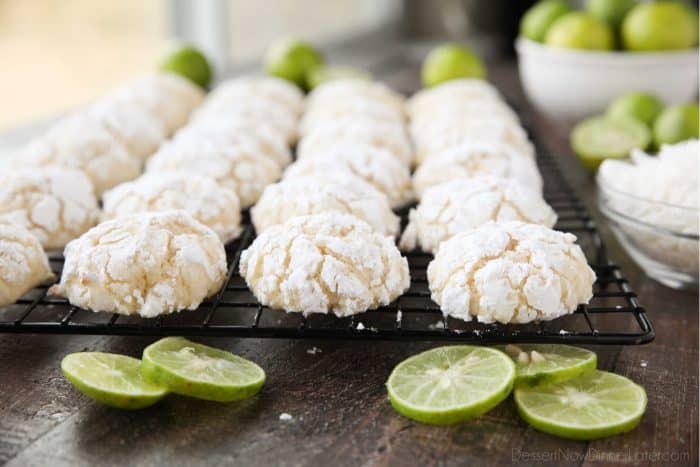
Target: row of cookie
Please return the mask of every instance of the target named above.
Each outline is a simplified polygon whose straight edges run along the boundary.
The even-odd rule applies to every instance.
[[[417,247],[436,256],[428,265],[427,276],[431,297],[440,307],[444,315],[468,321],[474,318],[481,322],[520,323],[553,319],[574,312],[579,304],[590,300],[595,277],[573,235],[551,230],[558,217],[542,197],[542,180],[534,160],[533,148],[514,113],[490,84],[479,80],[455,80],[417,94],[408,103],[411,131],[416,146],[419,164],[414,176],[414,187],[420,198],[420,204],[409,213],[409,223],[401,239],[401,247],[409,251]]]
[[[346,79],[321,85],[307,98],[306,111],[301,121],[298,160],[286,170],[283,180],[266,188],[258,203],[251,209],[251,217],[259,237],[241,255],[240,273],[259,302],[270,307],[290,312],[315,313],[332,313],[338,316],[348,316],[389,304],[408,288],[410,279],[407,261],[400,253],[394,242],[399,230],[399,219],[391,209],[410,200],[410,172],[411,150],[406,131],[402,98],[380,83]]]
[[[329,211],[351,214],[365,221],[378,232],[395,237],[399,230],[399,219],[391,209],[406,204],[412,197],[409,166],[412,159],[404,115],[403,98],[381,83],[359,80],[337,80],[318,86],[307,98],[306,109],[300,124],[301,138],[297,147],[297,161],[286,170],[282,181],[267,187],[259,201],[251,211],[251,218],[258,234],[273,225],[279,224],[292,217]]]
[[[143,162],[178,128],[186,122],[191,112],[202,101],[203,92],[183,78],[169,74],[151,74],[139,78],[111,92],[93,104],[60,120],[47,131],[18,152],[0,176],[0,216],[20,224],[31,231],[46,249],[60,249],[94,225],[99,220],[98,197],[106,190],[140,175]]]

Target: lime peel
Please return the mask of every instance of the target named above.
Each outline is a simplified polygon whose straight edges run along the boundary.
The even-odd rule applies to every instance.
[[[504,350],[516,363],[516,371],[515,387],[534,386],[541,384],[551,384],[578,377],[584,373],[595,370],[597,365],[597,357],[595,353],[588,350],[572,346],[556,344],[528,344],[516,345],[510,344],[505,346]]]

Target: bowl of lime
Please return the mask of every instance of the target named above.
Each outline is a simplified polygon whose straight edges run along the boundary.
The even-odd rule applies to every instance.
[[[632,0],[587,0],[584,11],[576,11],[564,0],[543,0],[531,8],[522,19],[519,38],[516,43],[521,81],[526,94],[535,107],[552,118],[571,123],[592,115],[601,113],[614,98],[632,89],[652,93],[668,104],[678,104],[694,100],[698,87],[698,11],[682,2],[666,1],[643,3]]]

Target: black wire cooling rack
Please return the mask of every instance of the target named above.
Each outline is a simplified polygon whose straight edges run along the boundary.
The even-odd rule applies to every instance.
[[[304,316],[298,313],[289,314],[260,305],[237,272],[240,254],[254,239],[254,231],[246,216],[246,226],[240,238],[227,246],[228,274],[225,286],[217,295],[206,301],[196,310],[150,319],[106,313],[96,313],[71,306],[66,300],[46,296],[49,284],[41,285],[24,296],[16,304],[0,309],[0,333],[31,333],[117,335],[177,335],[296,338],[347,338],[397,340],[448,340],[464,342],[527,342],[601,344],[640,344],[650,342],[655,337],[652,325],[619,268],[608,260],[605,249],[595,224],[563,176],[555,159],[547,154],[534,138],[538,151],[538,165],[544,180],[544,197],[559,215],[556,229],[574,233],[598,279],[594,287],[594,296],[589,304],[579,306],[573,314],[552,321],[522,325],[506,325],[469,322],[443,317],[438,306],[431,300],[426,277],[426,268],[431,259],[430,255],[418,252],[408,254],[411,277],[410,289],[392,304],[386,307],[345,318],[323,315]],[[52,269],[59,278],[63,263],[62,255],[56,254],[49,257]],[[400,213],[405,226],[407,209]]]

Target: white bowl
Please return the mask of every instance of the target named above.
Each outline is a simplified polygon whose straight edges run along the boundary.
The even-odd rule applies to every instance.
[[[645,91],[654,94],[667,104],[686,103],[693,100],[698,89],[698,49],[664,52],[607,52],[554,48],[520,37],[516,42],[518,57],[520,78],[526,94],[535,107],[552,118],[572,123],[589,116],[602,113],[612,100],[625,93],[635,91]]]

